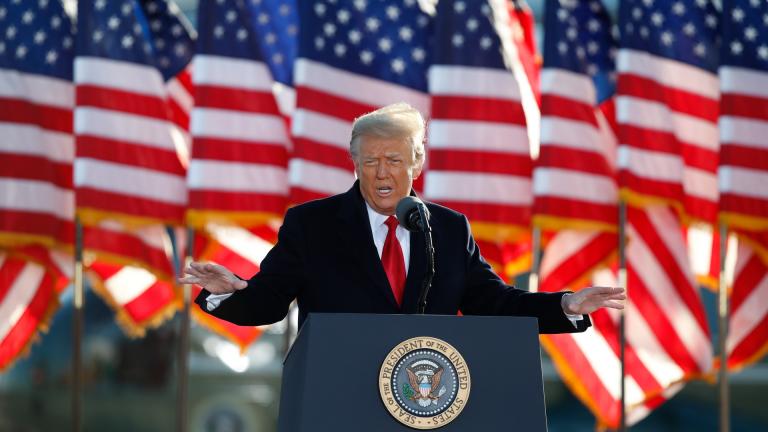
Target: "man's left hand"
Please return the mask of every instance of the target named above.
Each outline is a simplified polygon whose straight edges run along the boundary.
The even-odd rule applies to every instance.
[[[565,296],[562,302],[562,306],[565,313],[571,315],[579,315],[592,313],[598,309],[605,307],[616,309],[623,309],[626,297],[624,288],[604,287],[589,287]]]

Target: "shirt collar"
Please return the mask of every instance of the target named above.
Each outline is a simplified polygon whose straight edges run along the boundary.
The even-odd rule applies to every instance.
[[[381,214],[377,212],[366,202],[366,207],[371,228],[372,232],[374,232],[380,227],[384,224],[389,216]]]

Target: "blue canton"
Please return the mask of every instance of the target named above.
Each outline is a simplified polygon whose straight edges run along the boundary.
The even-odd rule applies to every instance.
[[[723,0],[724,15],[722,24],[723,28],[723,41],[721,49],[722,64],[760,70],[768,72],[768,0]]]
[[[78,37],[77,55],[101,57],[157,67],[166,81],[175,76],[185,68],[193,56],[193,31],[174,2],[163,0],[96,0],[79,2]]]
[[[421,91],[427,92],[427,70],[430,63],[429,46],[429,36],[432,30],[432,18],[420,9],[418,0],[395,0],[391,1],[369,0],[321,0],[316,2],[302,1],[300,7],[301,32],[299,38],[299,56],[310,59],[352,72],[405,86]]]
[[[459,65],[501,69],[506,69],[503,58],[500,39],[493,25],[493,12],[491,7],[486,1],[468,0],[442,0],[438,3],[437,10],[434,64]]]
[[[0,2],[0,68],[16,70],[27,73],[50,76],[71,81],[73,76],[74,36],[73,24],[58,0],[13,0]]]

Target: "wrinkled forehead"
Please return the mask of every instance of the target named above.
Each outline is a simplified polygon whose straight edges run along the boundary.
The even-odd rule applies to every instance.
[[[360,142],[360,156],[365,157],[400,156],[413,154],[413,147],[408,137],[400,138],[387,138],[375,136],[363,136]]]

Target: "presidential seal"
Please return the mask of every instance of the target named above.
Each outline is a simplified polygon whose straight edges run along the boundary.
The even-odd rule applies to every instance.
[[[379,388],[381,397],[385,407],[394,418],[403,424],[415,429],[434,429],[445,425],[454,420],[466,406],[471,384],[469,369],[461,354],[452,346],[443,340],[429,337],[417,337],[402,342],[392,349],[383,362],[379,375]]]

